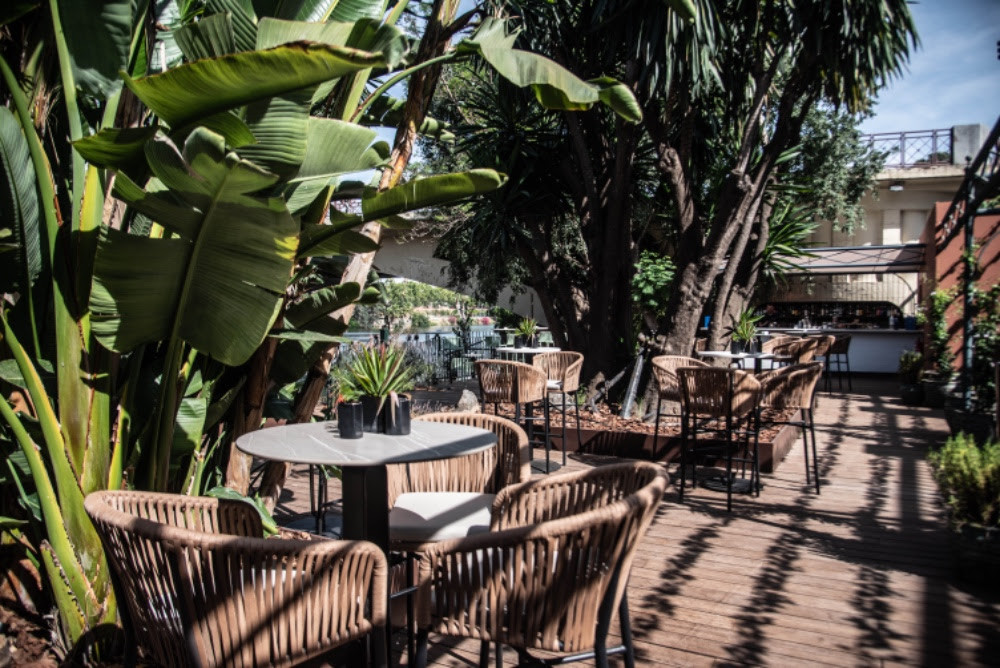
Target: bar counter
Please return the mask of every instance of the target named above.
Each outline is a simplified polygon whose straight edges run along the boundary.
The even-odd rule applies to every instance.
[[[760,327],[759,332],[765,338],[780,334],[800,335],[804,333],[817,334],[850,335],[852,339],[848,355],[852,372],[863,373],[896,373],[898,369],[898,361],[902,351],[915,349],[918,341],[922,338],[922,330],[874,328],[812,328],[805,330],[800,328]]]

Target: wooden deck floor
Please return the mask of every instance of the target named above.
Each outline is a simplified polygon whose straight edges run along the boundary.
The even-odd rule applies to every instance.
[[[941,505],[925,459],[929,445],[942,442],[947,432],[941,411],[904,407],[897,399],[893,382],[858,380],[852,393],[821,393],[816,417],[823,484],[821,495],[805,485],[801,440],[775,474],[765,475],[761,497],[736,497],[732,514],[725,511],[725,495],[698,487],[681,505],[671,486],[634,562],[629,588],[638,664],[646,666],[681,665],[896,665],[949,666],[1000,665],[1000,594],[986,594],[954,578]],[[431,659],[434,666],[476,665],[478,643],[438,643],[432,635]],[[279,520],[289,521],[308,507],[307,477],[296,469],[278,511]],[[608,460],[571,456],[570,471]],[[341,494],[335,483],[330,490],[331,499]]]

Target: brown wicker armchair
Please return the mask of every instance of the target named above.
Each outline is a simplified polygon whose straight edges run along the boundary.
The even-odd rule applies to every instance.
[[[461,457],[403,464],[389,464],[387,468],[390,513],[389,518],[390,543],[393,549],[404,551],[421,551],[426,543],[464,536],[478,527],[485,531],[489,525],[490,511],[496,492],[508,485],[530,479],[530,451],[526,433],[515,423],[502,417],[477,413],[444,412],[423,415],[415,419],[478,427],[491,430],[497,435],[497,447]]]
[[[386,665],[385,629],[387,594],[387,567],[384,553],[373,543],[355,541],[263,539],[258,511],[244,502],[146,492],[100,491],[87,496],[85,507],[99,533],[108,558],[129,645],[127,663],[133,664],[140,649],[144,659],[165,665],[246,666],[298,664],[370,633],[376,664]]]
[[[761,407],[781,411],[792,409],[799,411],[800,419],[780,421],[773,417],[767,421],[773,424],[790,424],[802,428],[807,484],[810,484],[809,447],[809,436],[812,438],[813,477],[817,494],[821,492],[817,449],[813,413],[816,386],[823,371],[823,364],[819,362],[811,362],[806,364],[799,364],[761,373],[757,377],[761,384]]]
[[[516,647],[521,662],[531,660],[529,650],[544,650],[573,655],[573,660],[595,656],[598,666],[606,666],[608,654],[626,654],[626,665],[634,665],[625,589],[635,548],[652,520],[667,483],[666,473],[657,464],[634,462],[531,481],[503,489],[494,503],[492,532],[437,544],[423,554],[420,567],[419,646],[416,665],[426,666],[428,632],[482,640],[480,666],[488,665],[489,643],[497,643],[497,663],[502,662],[501,645]],[[614,610],[618,609],[624,645],[610,649],[605,644]]]
[[[726,462],[725,485],[727,496],[727,510],[732,510],[733,476],[733,462],[740,463],[743,475],[747,464],[751,467],[750,487],[758,496],[760,488],[758,439],[759,425],[759,405],[761,385],[753,376],[743,371],[710,367],[682,367],[677,369],[682,398],[682,439],[680,464],[681,482],[679,488],[679,500],[683,502],[688,462],[692,467],[692,487],[697,485],[696,457],[702,453],[714,457],[724,456]],[[697,435],[708,432],[713,438],[699,440]]]
[[[475,361],[476,374],[479,381],[482,404],[492,403],[496,414],[499,403],[509,403],[514,405],[514,422],[522,424],[522,407],[524,408],[523,418],[529,442],[533,446],[538,443],[535,433],[535,422],[542,422],[542,445],[545,450],[545,461],[532,462],[532,466],[541,472],[547,473],[558,468],[559,464],[550,462],[550,453],[551,449],[549,411],[547,397],[547,377],[543,370],[532,365],[514,361],[489,359]],[[541,404],[542,416],[534,415],[535,403]]]
[[[576,415],[577,444],[582,442],[580,423],[579,405],[576,400],[575,393],[580,389],[580,378],[584,357],[581,353],[569,351],[536,354],[532,360],[532,365],[541,369],[547,376],[547,390],[551,392],[559,392],[561,397],[561,410],[562,426],[560,431],[562,447],[562,464],[566,466],[566,395],[572,396]]]

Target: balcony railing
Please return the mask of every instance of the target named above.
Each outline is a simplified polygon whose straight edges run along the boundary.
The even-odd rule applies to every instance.
[[[952,135],[950,127],[945,129],[879,133],[864,135],[863,139],[875,150],[888,153],[885,163],[886,168],[906,168],[953,164],[952,155]]]

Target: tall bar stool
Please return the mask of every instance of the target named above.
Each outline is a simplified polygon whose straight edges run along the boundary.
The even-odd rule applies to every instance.
[[[540,472],[549,473],[561,467],[558,462],[551,462],[550,455],[551,444],[549,412],[546,375],[541,369],[525,363],[501,360],[476,360],[475,366],[480,388],[481,402],[494,404],[494,414],[498,414],[499,403],[509,403],[514,405],[514,421],[521,425],[523,405],[523,419],[530,444],[533,448],[538,442],[535,437],[535,423],[542,422],[545,453],[545,459],[532,461],[532,469]],[[542,416],[534,415],[535,403],[541,403]]]
[[[827,358],[829,354],[829,350],[836,338],[834,335],[825,334],[827,335],[812,335],[808,338],[814,338],[818,342],[814,353],[813,360],[823,363],[823,373],[824,379],[828,376],[827,371]]]
[[[817,494],[821,493],[817,449],[813,412],[815,401],[815,392],[820,376],[823,371],[823,364],[818,361],[804,364],[797,364],[770,371],[766,371],[756,376],[762,387],[760,405],[762,409],[768,408],[780,411],[791,409],[799,411],[800,419],[782,421],[761,419],[768,424],[786,424],[801,427],[803,436],[806,476],[806,482],[814,481]],[[812,453],[813,465],[811,476],[809,463],[810,453],[810,435],[812,440]]]
[[[693,358],[679,355],[662,355],[651,358],[651,370],[657,385],[657,402],[654,433],[654,452],[658,452],[658,435],[663,401],[675,402],[679,404],[682,402],[681,391],[677,374],[677,369],[681,367],[696,367],[701,368],[710,366],[709,364]]]
[[[831,375],[834,371],[834,365],[838,378],[838,391],[842,391],[844,371],[846,369],[848,388],[849,391],[853,392],[851,371],[849,361],[849,349],[851,341],[851,335],[838,335],[828,351],[826,358],[826,390],[829,392],[831,388]]]
[[[576,415],[576,429],[578,446],[582,444],[579,407],[575,394],[580,388],[580,376],[584,357],[581,353],[569,351],[535,354],[531,364],[540,369],[547,375],[547,392],[559,392],[561,396],[561,411],[562,425],[560,435],[562,446],[562,465],[566,466],[566,395],[572,396]]]
[[[746,474],[746,465],[750,465],[749,489],[759,496],[760,486],[758,437],[759,427],[759,404],[761,385],[751,374],[739,370],[710,367],[679,367],[677,372],[682,398],[682,441],[680,467],[679,501],[683,503],[688,460],[692,465],[692,487],[697,485],[697,456],[704,453],[714,457],[724,456],[726,464],[726,475],[724,486],[727,496],[727,510],[732,511],[732,495],[734,487],[733,462],[740,464],[742,476]],[[699,440],[698,434],[710,433],[714,438]]]

